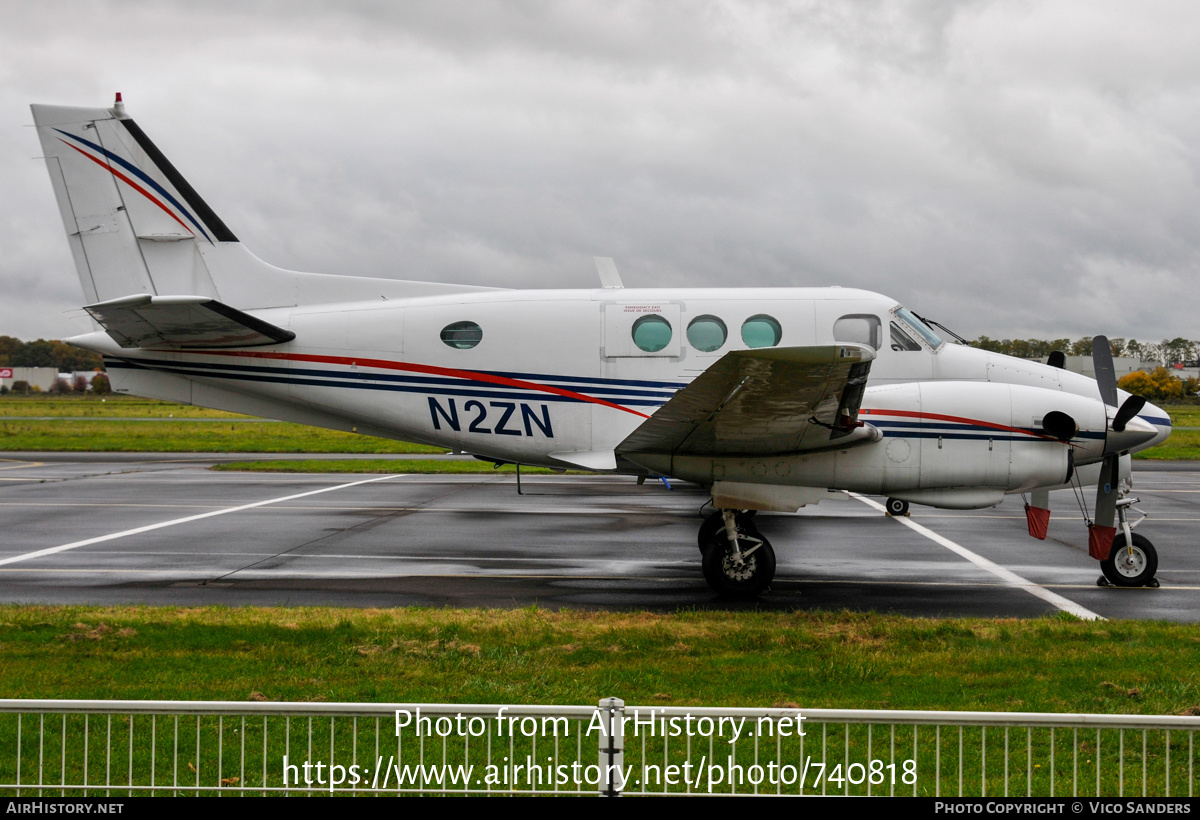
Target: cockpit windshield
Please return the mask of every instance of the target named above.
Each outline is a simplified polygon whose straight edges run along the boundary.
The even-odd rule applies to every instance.
[[[895,315],[916,332],[935,350],[941,345],[943,340],[924,322],[906,308],[902,307],[898,307],[895,311]]]

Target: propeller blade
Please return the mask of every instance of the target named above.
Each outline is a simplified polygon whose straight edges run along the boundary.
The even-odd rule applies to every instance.
[[[1138,415],[1147,402],[1146,398],[1132,394],[1121,406],[1112,421],[1112,429],[1116,432],[1124,432],[1129,421]]]
[[[1089,527],[1089,555],[1098,560],[1105,560],[1109,555],[1115,534],[1116,512],[1116,503],[1118,499],[1119,463],[1120,455],[1112,455],[1104,459],[1097,487],[1097,493],[1094,522]]]
[[[1109,342],[1105,335],[1094,336],[1092,353],[1095,375],[1098,384],[1101,397],[1105,404],[1111,406],[1117,406],[1117,388],[1114,365]]]
[[[1097,496],[1095,510],[1094,522],[1097,526],[1114,527],[1116,518],[1116,503],[1119,495],[1117,487],[1119,479],[1119,455],[1110,455],[1104,460],[1097,486]]]

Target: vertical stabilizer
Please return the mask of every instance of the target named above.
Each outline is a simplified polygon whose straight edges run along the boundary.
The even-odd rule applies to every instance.
[[[32,112],[85,297],[91,305],[146,295],[204,297],[245,310],[385,298],[401,298],[483,290],[479,287],[287,271],[268,264],[251,254],[140,128],[127,116],[119,95],[113,109],[32,105]]]
[[[90,109],[33,105],[32,110],[83,290],[89,302],[100,302],[137,294],[189,294],[219,297],[199,246],[238,241],[133,121],[123,116],[121,109]]]

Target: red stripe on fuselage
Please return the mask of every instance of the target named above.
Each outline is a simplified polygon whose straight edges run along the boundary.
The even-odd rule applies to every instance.
[[[1058,440],[1051,436],[1038,434],[1023,429],[977,419],[916,411],[873,409],[860,409],[859,415],[891,415],[895,416],[973,425],[986,427],[1002,431],[1021,433],[1037,438],[1054,441]]]
[[[188,353],[215,356],[228,356],[327,364],[354,365],[379,369],[420,373],[453,377],[473,381],[544,392],[616,409],[645,418],[651,416],[608,401],[561,388],[479,372],[412,363],[383,360],[307,354],[299,354],[268,351],[219,351],[189,350]]]
[[[185,229],[190,234],[194,236],[194,232],[184,223],[165,205],[154,197],[147,191],[128,177],[115,169],[109,164],[94,157],[76,146],[70,144],[60,138],[61,142],[107,170],[115,176],[140,193]]]

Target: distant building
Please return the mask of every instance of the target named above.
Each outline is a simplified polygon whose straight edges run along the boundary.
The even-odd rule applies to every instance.
[[[20,381],[25,381],[32,387],[37,387],[43,391],[49,391],[60,376],[58,369],[53,367],[0,367],[0,386],[11,389],[14,383]]]
[[[1131,357],[1113,357],[1114,369],[1117,380],[1131,373],[1139,371],[1150,373],[1163,366],[1157,361],[1146,361]],[[1065,369],[1069,371],[1095,378],[1094,363],[1090,356],[1066,356]],[[1192,378],[1200,378],[1200,367],[1189,367],[1182,364],[1176,364],[1166,369],[1174,376],[1181,379]],[[1048,357],[1042,357],[1039,361],[1045,363]]]

